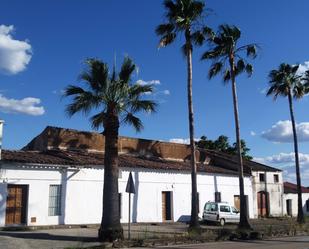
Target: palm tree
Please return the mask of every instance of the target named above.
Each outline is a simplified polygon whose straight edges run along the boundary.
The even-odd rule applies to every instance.
[[[87,115],[94,110],[99,112],[91,117],[90,120],[93,128],[97,129],[103,126],[105,139],[104,174],[103,201],[103,212],[101,224],[98,234],[100,240],[105,241],[112,241],[123,238],[123,231],[120,222],[119,210],[118,181],[118,132],[121,124],[125,124],[132,125],[136,131],[140,131],[143,127],[141,120],[135,115],[139,112],[154,112],[156,108],[156,103],[150,100],[144,99],[145,93],[149,93],[153,92],[153,85],[142,85],[131,83],[132,74],[136,67],[132,60],[127,56],[123,62],[119,73],[117,74],[115,66],[110,74],[108,65],[100,60],[96,59],[90,59],[86,60],[86,64],[87,68],[81,73],[80,78],[85,84],[84,88],[79,86],[69,85],[65,90],[64,96],[73,96],[72,104],[67,105],[66,110],[67,114],[71,116],[79,112]]]
[[[295,159],[296,171],[297,189],[298,199],[298,214],[297,219],[298,223],[305,223],[304,216],[302,206],[302,197],[301,182],[299,160],[298,147],[296,127],[294,115],[293,104],[293,98],[298,99],[302,98],[308,91],[308,84],[302,84],[302,76],[298,72],[299,65],[291,65],[282,63],[277,70],[272,70],[269,74],[269,79],[270,87],[266,96],[273,95],[275,100],[279,96],[288,97],[289,108],[292,125],[294,144]],[[304,80],[308,79],[309,74],[306,73]]]
[[[206,35],[210,34],[210,29],[207,27],[203,27],[201,21],[203,16],[205,4],[203,2],[196,0],[165,0],[164,2],[166,22],[157,26],[156,33],[160,38],[159,47],[164,47],[169,45],[175,41],[176,37],[184,35],[184,39],[185,41],[182,49],[187,61],[187,88],[188,110],[189,129],[190,137],[191,163],[192,198],[191,199],[191,216],[190,227],[195,228],[199,227],[198,219],[197,184],[197,174],[194,137],[194,118],[192,98],[192,57],[193,45],[202,45]]]
[[[222,81],[227,82],[231,81],[232,89],[234,113],[236,134],[236,144],[239,170],[240,206],[240,217],[239,228],[251,229],[248,217],[246,197],[245,198],[244,189],[243,162],[241,144],[239,119],[238,102],[236,86],[236,77],[245,71],[250,77],[254,68],[241,56],[244,51],[247,57],[256,58],[256,44],[251,44],[238,47],[238,43],[241,36],[241,30],[235,26],[224,25],[220,25],[217,34],[209,39],[211,46],[211,48],[202,55],[202,60],[209,59],[213,61],[208,74],[209,80],[221,72],[224,80]]]

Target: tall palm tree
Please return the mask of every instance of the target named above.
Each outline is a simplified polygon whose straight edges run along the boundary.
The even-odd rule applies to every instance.
[[[231,81],[232,89],[234,113],[236,134],[236,144],[239,169],[240,206],[240,217],[239,228],[251,228],[248,217],[247,208],[247,203],[244,192],[243,160],[242,156],[239,117],[238,102],[236,86],[236,77],[240,74],[244,72],[251,76],[253,69],[252,65],[246,61],[246,59],[241,56],[244,51],[247,57],[256,58],[256,45],[252,44],[240,46],[238,44],[241,34],[240,29],[235,26],[224,25],[220,25],[217,34],[209,39],[211,46],[211,48],[202,55],[202,60],[209,59],[213,61],[208,74],[209,80],[221,72],[224,80],[222,81],[227,82]]]
[[[197,174],[194,137],[194,118],[192,96],[192,57],[193,45],[202,45],[206,35],[210,34],[210,29],[206,27],[202,27],[202,21],[205,5],[202,1],[194,0],[165,0],[164,2],[166,22],[157,26],[156,33],[160,38],[159,47],[165,47],[174,42],[177,36],[184,37],[184,45],[181,47],[187,61],[187,89],[188,111],[189,128],[190,138],[191,162],[191,175],[192,187],[191,210],[191,217],[190,226],[193,228],[199,228],[198,218],[197,185]]]
[[[302,206],[302,197],[301,182],[299,161],[298,146],[296,127],[294,115],[293,104],[293,98],[298,99],[302,98],[308,91],[308,84],[303,84],[302,80],[302,76],[298,72],[299,65],[291,65],[282,63],[277,70],[272,70],[269,74],[269,79],[270,87],[266,96],[273,95],[275,100],[279,96],[288,97],[289,108],[292,125],[294,144],[295,159],[296,173],[297,186],[298,202],[298,214],[297,219],[298,223],[305,223],[304,216]],[[306,81],[306,75],[304,79]]]
[[[144,99],[145,93],[149,93],[153,92],[153,85],[145,85],[133,84],[131,78],[136,66],[130,58],[126,57],[123,62],[119,73],[116,72],[115,66],[110,74],[109,69],[107,64],[97,59],[90,59],[86,60],[86,64],[87,68],[81,73],[80,78],[84,82],[84,87],[69,85],[65,90],[64,96],[73,96],[72,103],[66,107],[66,113],[70,116],[80,112],[86,115],[93,111],[99,112],[91,117],[90,120],[93,128],[97,129],[103,126],[105,139],[104,174],[103,201],[103,212],[101,224],[98,235],[100,240],[105,241],[112,241],[123,238],[123,231],[120,223],[119,208],[118,181],[118,132],[121,124],[125,124],[132,125],[136,131],[140,131],[143,127],[141,120],[135,115],[139,112],[154,112],[157,104],[153,101]]]

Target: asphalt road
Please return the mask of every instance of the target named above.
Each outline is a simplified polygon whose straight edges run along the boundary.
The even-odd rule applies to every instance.
[[[97,228],[73,228],[71,229],[60,229],[42,230],[22,232],[10,232],[0,231],[0,249],[58,249],[80,247],[88,247],[100,245],[97,241]],[[175,248],[192,249],[203,249],[201,248],[210,249],[309,249],[309,236],[305,237],[293,237],[279,238],[272,240],[255,241],[235,242],[215,242],[202,244],[188,245],[180,245],[164,247],[159,248],[174,249]]]
[[[309,249],[309,236],[304,237],[295,237],[277,238],[272,240],[254,241],[250,241],[236,242],[232,241],[226,242],[216,242],[199,244],[191,245],[182,245],[172,246],[160,247],[158,248],[175,249],[179,248],[188,249],[244,249]]]

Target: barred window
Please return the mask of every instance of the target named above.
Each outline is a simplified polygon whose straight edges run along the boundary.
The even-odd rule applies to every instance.
[[[61,185],[50,185],[49,190],[49,198],[48,215],[51,216],[60,216],[61,214]]]

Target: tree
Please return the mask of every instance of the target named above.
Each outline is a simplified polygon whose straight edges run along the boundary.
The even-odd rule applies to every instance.
[[[221,135],[215,140],[208,140],[206,136],[201,136],[200,140],[196,142],[197,147],[204,149],[219,151],[221,151],[225,153],[233,155],[237,155],[237,143],[232,143],[234,144],[230,146],[228,137],[223,135]],[[246,146],[246,144],[245,140],[241,139],[241,147],[242,155],[243,159],[250,160],[254,159],[253,158],[253,157],[249,155],[249,153],[250,149]]]
[[[202,45],[205,39],[212,31],[207,27],[201,27],[202,23],[201,23],[204,11],[205,5],[203,2],[196,0],[164,0],[166,23],[158,25],[156,29],[156,33],[160,38],[159,47],[164,47],[169,45],[174,42],[177,36],[184,36],[185,41],[182,49],[187,61],[187,89],[188,111],[191,157],[191,175],[192,187],[191,210],[191,216],[190,227],[195,228],[199,227],[198,219],[197,196],[197,174],[194,137],[194,118],[192,98],[192,57],[193,45]]]
[[[291,120],[293,133],[294,147],[295,156],[296,176],[297,183],[298,205],[298,214],[297,219],[298,223],[304,223],[305,221],[302,206],[302,197],[301,182],[299,161],[298,146],[296,127],[294,115],[293,104],[293,99],[299,99],[303,97],[308,91],[308,85],[306,82],[307,77],[309,73],[306,72],[304,79],[302,77],[298,72],[299,65],[291,65],[282,63],[277,70],[270,71],[269,75],[269,79],[270,87],[267,93],[267,96],[273,95],[275,101],[278,96],[287,97],[288,99]],[[302,79],[305,83],[303,84]]]
[[[252,65],[245,60],[246,59],[241,56],[244,51],[247,57],[256,58],[256,44],[251,44],[238,47],[238,43],[241,36],[241,30],[235,26],[224,25],[220,25],[217,34],[209,39],[211,46],[211,48],[203,54],[201,59],[204,60],[208,59],[213,61],[208,74],[209,79],[210,79],[222,72],[223,81],[227,82],[231,81],[232,89],[234,113],[236,134],[236,143],[239,168],[240,205],[240,217],[239,228],[251,228],[248,217],[247,210],[247,205],[244,193],[243,161],[242,156],[240,130],[238,104],[236,85],[236,77],[240,74],[244,72],[251,76],[253,69]]]
[[[98,129],[103,126],[104,130],[105,140],[104,173],[103,202],[103,212],[101,224],[98,234],[100,241],[112,241],[123,238],[123,231],[120,222],[119,212],[118,179],[118,134],[120,125],[125,124],[132,125],[136,131],[140,131],[143,127],[141,120],[135,115],[139,112],[154,112],[156,108],[156,103],[150,100],[144,99],[146,93],[153,92],[153,85],[141,85],[131,83],[132,74],[136,67],[132,60],[127,56],[123,62],[119,73],[116,72],[115,66],[110,74],[108,65],[100,60],[96,59],[90,59],[86,60],[86,64],[87,68],[81,73],[80,78],[83,82],[85,87],[70,85],[65,89],[64,96],[73,96],[72,102],[66,108],[66,113],[70,116],[80,112],[86,115],[93,111],[99,111],[89,119],[93,128]]]

